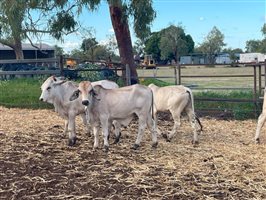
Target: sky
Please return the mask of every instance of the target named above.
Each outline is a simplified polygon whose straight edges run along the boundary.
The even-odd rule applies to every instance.
[[[194,41],[196,46],[202,43],[204,39],[215,25],[224,35],[224,42],[227,44],[226,47],[245,49],[246,43],[247,40],[256,39],[262,39],[261,29],[264,23],[266,23],[266,0],[153,0],[153,6],[156,12],[156,17],[152,24],[151,31],[158,31],[171,25],[180,25],[185,28],[185,33],[191,35]],[[114,34],[109,14],[108,6],[106,2],[103,0],[97,11],[91,13],[85,9],[79,17],[82,27],[87,28],[93,28],[95,36],[98,42],[104,43],[110,35]],[[58,42],[51,38],[45,38],[42,42],[54,45],[56,44],[64,48],[64,52],[70,52],[72,49],[80,47],[82,41],[86,35],[78,33],[74,33],[64,38],[64,43]],[[131,35],[133,42],[136,41],[136,37],[132,29],[133,25],[130,22]]]

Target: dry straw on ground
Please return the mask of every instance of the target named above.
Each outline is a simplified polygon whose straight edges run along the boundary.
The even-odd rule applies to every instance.
[[[92,138],[87,137],[79,118],[77,124],[77,145],[73,147],[67,147],[67,137],[63,132],[63,120],[50,110],[39,110],[7,109],[0,106],[0,199],[95,199],[213,199],[266,199],[266,135],[264,130],[261,145],[254,145],[253,140],[256,124],[256,120],[238,121],[224,121],[205,118],[201,119],[204,126],[204,131],[200,137],[200,144],[196,147],[191,146],[192,131],[188,123],[184,119],[181,129],[170,144],[159,138],[159,146],[155,150],[151,148],[151,137],[147,131],[140,149],[136,151],[130,149],[136,138],[137,125],[133,123],[129,128],[122,132],[122,138],[119,144],[112,144],[113,139],[111,138],[110,152],[106,153],[101,150],[92,151]],[[171,128],[172,122],[160,120],[159,125],[165,132]]]

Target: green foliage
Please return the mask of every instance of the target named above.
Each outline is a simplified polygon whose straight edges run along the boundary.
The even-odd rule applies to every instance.
[[[44,80],[43,78],[39,79],[26,79],[22,78],[24,79],[16,79],[5,81],[0,81],[0,105],[3,106],[11,108],[11,107],[26,108],[37,109],[52,108],[52,106],[46,103],[40,102],[39,99],[41,92],[40,87]]]
[[[146,78],[148,79],[144,79],[140,81],[140,84],[148,86],[148,85],[153,83],[154,84],[161,87],[166,86],[172,85],[170,83],[162,81],[162,80],[151,78]]]
[[[139,38],[142,40],[144,40],[150,34],[151,22],[155,19],[156,15],[156,14],[152,6],[152,0],[132,0],[131,2],[130,0],[129,11],[129,12],[133,18],[134,29],[137,36]]]
[[[145,50],[146,54],[151,54],[156,61],[160,61],[161,59],[161,51],[159,45],[161,36],[160,34],[162,33],[158,32],[153,32],[150,37],[146,40],[145,45],[144,52]]]
[[[262,34],[264,38],[261,40],[250,40],[246,41],[246,52],[251,52],[249,53],[255,52],[262,53],[266,53],[266,23],[264,23],[263,27],[261,29]]]
[[[148,54],[152,54],[156,61],[165,60],[178,60],[180,56],[189,53],[193,52],[194,48],[194,42],[191,36],[190,35],[186,35],[184,30],[183,27],[179,26],[170,25],[170,26],[164,29],[159,32],[155,32],[146,40],[145,45],[145,52]]]
[[[164,59],[169,59],[169,60],[173,59],[178,62],[180,56],[189,53],[193,51],[194,47],[194,42],[191,37],[190,35],[186,35],[183,28],[184,27],[171,25],[167,28],[162,30],[161,33],[161,37],[159,46],[161,51],[161,58]]]
[[[74,15],[69,12],[63,10],[56,14],[57,15],[49,20],[50,28],[50,35],[57,39],[61,39],[65,32],[70,32],[76,28],[77,23],[74,18]]]
[[[224,36],[220,30],[219,30],[215,25],[211,31],[210,31],[202,44],[198,47],[198,51],[199,51],[202,53],[206,54],[210,64],[214,64],[215,62],[215,56],[222,51],[222,47],[226,45],[224,42]]]
[[[254,104],[250,102],[228,102],[222,101],[224,102],[218,101],[220,102],[202,101],[197,101],[196,99],[195,104],[195,108],[198,109],[218,109],[222,111],[230,111],[233,113],[233,117],[236,119],[241,120],[247,119],[254,118]],[[210,91],[206,92],[194,92],[194,98],[205,98],[226,99],[241,99],[245,100],[253,98],[253,94],[250,90],[250,92],[242,91],[219,92],[213,92]]]

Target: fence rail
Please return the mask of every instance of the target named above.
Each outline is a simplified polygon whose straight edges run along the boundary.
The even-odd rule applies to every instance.
[[[208,87],[202,88],[191,85],[187,85],[193,90],[235,90],[239,89],[244,90],[253,90],[253,97],[250,99],[241,99],[233,98],[235,99],[215,98],[195,98],[195,101],[202,102],[206,101],[215,102],[223,102],[246,103],[252,103],[254,106],[253,113],[254,111],[254,116],[258,116],[258,104],[262,102],[262,98],[261,98],[263,89],[266,85],[266,59],[265,62],[259,63],[240,63],[244,66],[253,68],[252,73],[250,74],[234,74],[226,75],[222,74],[206,75],[197,75],[195,70],[195,75],[189,75],[183,74],[183,68],[187,66],[192,67],[207,66],[200,64],[195,65],[189,64],[181,64],[169,69],[173,71],[169,76],[157,74],[157,69],[154,69],[152,75],[149,76],[145,75],[139,75],[138,78],[141,79],[151,78],[162,79],[174,79],[174,83],[177,85],[183,84],[185,79],[194,79],[198,78],[203,79],[212,78],[216,79],[221,78],[251,78],[253,84],[251,88],[246,87],[242,88],[232,87]],[[20,76],[37,75],[62,75],[67,72],[71,73],[84,72],[94,72],[106,70],[107,69],[68,69],[64,68],[64,58],[60,57],[59,58],[43,59],[8,60],[0,60],[0,64],[8,64],[31,63],[31,64],[38,63],[55,63],[57,70],[40,70],[18,71],[0,71],[0,76],[6,76],[10,75],[12,76],[16,75]],[[115,67],[111,69],[116,72],[121,71],[124,76],[124,80],[127,85],[130,85],[132,78],[130,74],[130,70],[128,66],[124,66],[120,63],[115,63]],[[92,63],[97,63],[97,61],[93,61]],[[107,62],[101,62],[104,63],[109,63]],[[219,108],[216,109],[219,110]]]

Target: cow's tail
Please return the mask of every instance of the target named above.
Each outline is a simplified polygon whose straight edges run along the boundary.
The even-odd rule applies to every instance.
[[[189,95],[190,103],[191,101],[192,110],[194,114],[196,120],[200,126],[200,131],[204,130],[203,129],[203,127],[200,121],[195,112],[194,105],[194,100],[192,92],[190,89],[186,89],[188,90],[186,91]]]

